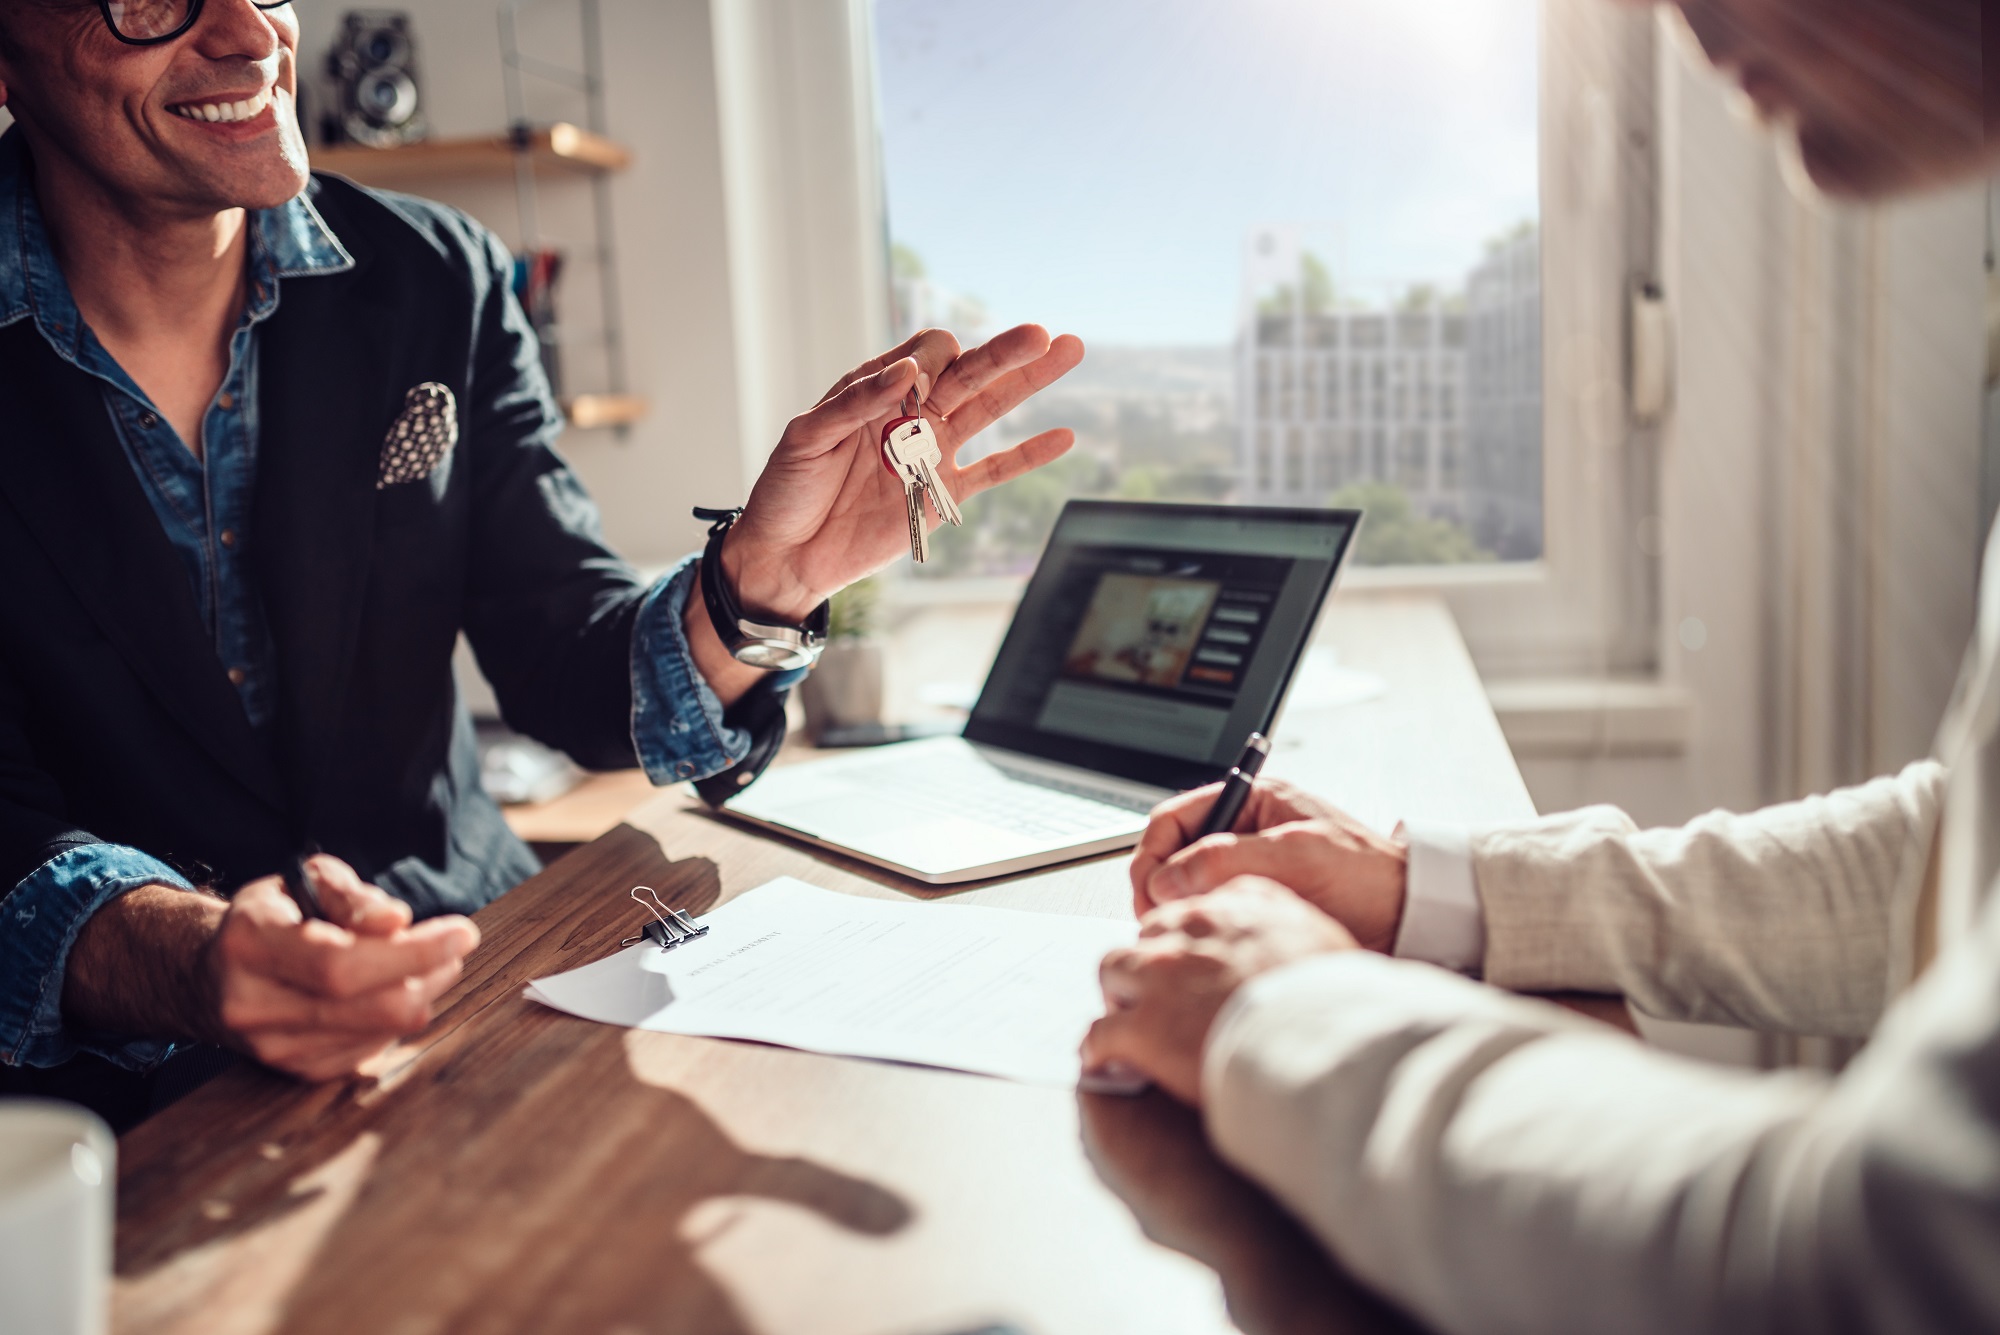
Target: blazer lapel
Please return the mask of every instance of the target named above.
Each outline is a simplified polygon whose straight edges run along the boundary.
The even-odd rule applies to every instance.
[[[0,331],[0,364],[14,369],[0,380],[0,492],[50,558],[95,623],[161,703],[211,755],[255,793],[284,810],[283,792],[271,754],[251,726],[214,650],[182,568],[117,439],[96,380],[61,360],[26,320]]]
[[[287,783],[308,823],[337,740],[361,626],[374,542],[377,499],[376,479],[384,431],[393,420],[404,388],[392,376],[395,311],[370,297],[366,258],[357,252],[357,267],[345,274],[287,279],[278,310],[265,325],[260,346],[260,438],[254,539],[267,616],[276,646],[281,698],[279,748]]]

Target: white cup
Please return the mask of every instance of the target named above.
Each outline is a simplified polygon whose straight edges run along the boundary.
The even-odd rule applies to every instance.
[[[77,1105],[37,1099],[0,1100],[0,1327],[13,1335],[102,1335],[107,1326],[115,1200],[116,1147],[111,1131],[99,1117]]]

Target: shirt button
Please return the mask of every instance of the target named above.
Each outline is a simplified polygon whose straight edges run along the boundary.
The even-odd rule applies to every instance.
[[[232,409],[235,401],[232,395],[225,392],[218,397],[218,406],[225,411]]]
[[[242,667],[231,667],[227,673],[228,680],[235,686],[242,686],[247,679],[247,672]]]
[[[159,424],[159,418],[155,413],[148,411],[141,414],[139,421],[143,429],[152,430]]]
[[[676,765],[675,770],[676,774],[680,777],[685,778],[692,774],[693,766],[689,761],[681,761]]]
[[[236,544],[237,538],[235,530],[226,528],[219,533],[219,541],[225,548],[233,548]]]

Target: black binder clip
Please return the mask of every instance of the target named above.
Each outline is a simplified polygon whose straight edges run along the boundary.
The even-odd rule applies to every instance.
[[[621,940],[620,947],[627,947],[648,939],[666,950],[707,934],[710,930],[708,925],[700,923],[681,910],[665,905],[651,887],[639,886],[630,890],[630,897],[653,915],[653,920],[644,924],[641,935]]]

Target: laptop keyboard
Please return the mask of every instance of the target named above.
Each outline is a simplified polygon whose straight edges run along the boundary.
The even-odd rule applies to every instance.
[[[845,777],[868,788],[870,793],[920,815],[965,815],[1005,831],[1037,839],[1058,839],[1115,824],[1126,824],[1130,815],[1151,809],[1144,800],[1105,793],[1036,775],[1031,777],[1006,774],[982,762],[953,767],[947,782],[939,782],[937,770],[885,761],[878,765],[852,767]]]

